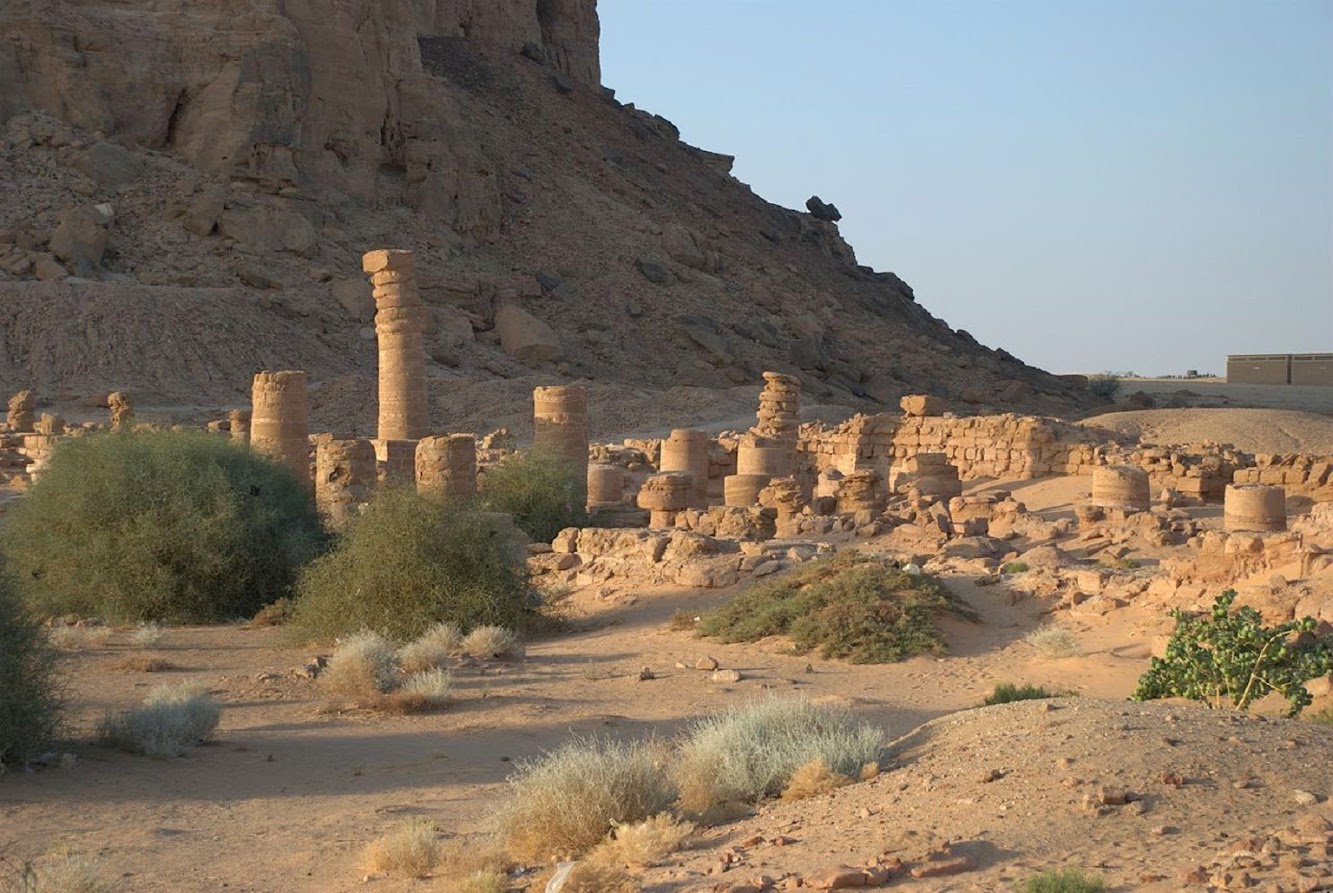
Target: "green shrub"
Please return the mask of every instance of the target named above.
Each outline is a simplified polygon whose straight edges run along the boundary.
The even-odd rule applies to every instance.
[[[1107,399],[1112,399],[1121,391],[1123,382],[1115,373],[1107,372],[1088,376],[1088,390],[1095,395]]]
[[[141,707],[105,717],[98,729],[98,739],[106,744],[153,757],[162,758],[180,756],[187,748],[199,745],[211,736],[220,719],[220,709],[204,687],[188,684],[158,686],[149,693]]]
[[[1030,569],[1028,563],[1021,561],[1011,561],[1003,565],[1001,569],[1001,574],[1016,574],[1025,572]]]
[[[214,434],[166,432],[114,433],[72,439],[57,446],[47,470],[11,512],[0,542],[23,595],[43,613],[94,616],[113,621],[211,622],[245,617],[290,591],[300,566],[324,548],[325,536],[306,484],[288,469]]]
[[[1311,721],[1322,725],[1333,726],[1333,706],[1329,706],[1306,717]]]
[[[770,698],[703,719],[690,728],[681,747],[677,772],[681,809],[690,814],[707,816],[715,809],[728,804],[749,803],[781,794],[796,771],[818,759],[831,772],[855,778],[870,764],[879,762],[884,732],[854,717],[846,708],[813,703],[804,698],[786,699]]]
[[[371,500],[333,550],[308,565],[301,574],[293,620],[294,631],[308,639],[327,639],[371,629],[399,642],[411,641],[438,623],[451,623],[464,630],[491,624],[514,628],[522,627],[528,596],[523,566],[509,542],[486,516],[459,504],[441,504],[404,488],[380,492]]]
[[[1248,606],[1230,611],[1236,592],[1229,589],[1220,595],[1207,615],[1194,615],[1178,610],[1172,614],[1177,624],[1162,659],[1155,656],[1132,696],[1135,701],[1174,696],[1201,701],[1215,707],[1227,704],[1246,711],[1252,702],[1272,691],[1289,700],[1288,716],[1297,716],[1313,699],[1303,683],[1333,670],[1333,639],[1315,637],[1316,621],[1312,618],[1291,621],[1272,627],[1265,626],[1259,612]]]
[[[1028,879],[1023,888],[1024,893],[1103,893],[1107,887],[1101,878],[1078,869],[1065,869],[1043,872]]]
[[[675,794],[657,750],[649,744],[626,743],[594,738],[577,738],[538,760],[520,763],[510,781],[510,801],[501,812],[500,831],[509,855],[522,862],[535,863],[580,856],[601,842],[616,824],[640,822],[669,808]]]
[[[541,453],[513,453],[485,472],[483,480],[483,502],[491,510],[512,514],[517,526],[536,542],[551,542],[563,528],[581,526],[586,520],[586,470],[561,458]]]
[[[880,663],[901,660],[923,652],[942,653],[947,649],[936,621],[940,613],[976,617],[931,577],[904,573],[886,560],[846,551],[830,559],[809,563],[794,571],[755,586],[719,608],[703,615],[698,626],[701,635],[716,637],[727,643],[756,641],[767,636],[788,635],[799,654],[814,651],[827,658],[845,658],[855,663]]]
[[[57,657],[43,630],[21,601],[10,578],[0,575],[0,763],[27,761],[50,743],[57,730],[61,704],[55,676]]]
[[[1000,683],[995,688],[992,693],[984,699],[983,706],[989,706],[1025,700],[1044,699],[1059,697],[1061,693],[1049,691],[1041,687],[1029,685],[1016,686],[1010,683]]]

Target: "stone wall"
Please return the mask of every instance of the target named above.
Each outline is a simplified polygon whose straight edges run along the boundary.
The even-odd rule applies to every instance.
[[[1253,467],[1241,468],[1234,472],[1234,482],[1238,484],[1250,483],[1280,485],[1291,495],[1305,496],[1319,502],[1333,501],[1333,455],[1305,455],[1299,454],[1277,455],[1260,454],[1255,456]]]

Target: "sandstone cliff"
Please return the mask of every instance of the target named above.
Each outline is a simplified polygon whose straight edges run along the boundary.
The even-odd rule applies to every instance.
[[[979,344],[930,316],[898,277],[860,267],[832,221],[767,204],[730,175],[730,158],[684,145],[668,120],[619,103],[599,84],[596,0],[68,0],[9,0],[0,10],[0,218],[0,373],[4,381],[73,397],[123,387],[178,399],[223,403],[243,398],[250,372],[261,365],[306,366],[336,394],[373,375],[367,288],[357,273],[360,252],[383,244],[415,248],[434,324],[430,342],[440,424],[458,418],[448,401],[463,382],[540,379],[583,378],[613,386],[653,389],[750,385],[764,368],[798,372],[815,398],[868,406],[920,389],[970,404],[1057,409],[1085,402],[1081,390]],[[325,423],[359,430],[374,411],[349,398],[322,406]],[[52,306],[63,307],[58,331],[85,324],[97,337],[53,336]],[[170,316],[187,305],[196,324],[175,325]]]

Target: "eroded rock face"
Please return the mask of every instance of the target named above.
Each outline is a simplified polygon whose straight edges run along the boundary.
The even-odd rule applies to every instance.
[[[550,64],[568,76],[594,85],[600,80],[596,0],[485,0],[217,0],[206,4],[177,0],[131,6],[106,0],[11,0],[0,11],[0,123],[28,107],[43,110],[91,132],[100,132],[132,144],[174,152],[207,173],[260,183],[272,189],[315,184],[369,200],[399,200],[477,239],[493,238],[501,223],[497,174],[442,86],[423,71],[419,37],[460,37],[520,48],[527,42],[541,45]]]

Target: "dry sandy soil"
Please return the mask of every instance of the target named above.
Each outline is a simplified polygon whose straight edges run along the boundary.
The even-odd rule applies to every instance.
[[[279,630],[232,627],[173,628],[149,651],[177,667],[153,676],[122,667],[136,653],[129,630],[93,631],[67,648],[77,765],[0,778],[0,839],[10,860],[66,849],[88,856],[127,891],[292,891],[449,889],[449,864],[429,881],[365,880],[357,860],[364,845],[410,815],[428,817],[449,835],[472,840],[486,830],[514,761],[560,745],[573,733],[670,737],[696,716],[772,694],[842,699],[898,743],[881,778],[805,803],[764,806],[753,819],[704,831],[692,847],[644,877],[647,891],[690,891],[792,873],[811,877],[827,867],[897,857],[911,865],[948,841],[977,868],[959,876],[909,882],[913,889],[997,890],[1038,870],[1070,864],[1096,868],[1118,889],[1175,890],[1183,873],[1206,866],[1237,840],[1300,824],[1284,863],[1274,854],[1247,870],[1257,879],[1293,875],[1302,858],[1329,875],[1328,851],[1309,842],[1333,792],[1333,731],[1307,722],[1243,718],[1185,705],[1145,706],[1123,701],[1147,665],[1153,638],[1171,626],[1159,612],[1135,605],[1101,616],[1052,611],[1054,603],[952,576],[947,585],[981,613],[981,623],[949,622],[950,654],[882,666],[856,666],[791,655],[779,640],[725,647],[668,627],[677,609],[695,612],[730,597],[729,592],[662,589],[576,592],[571,598],[572,631],[531,645],[524,661],[459,667],[456,702],[433,714],[402,718],[337,708],[300,669],[319,650],[291,646]],[[103,711],[130,706],[163,679],[201,681],[226,705],[217,740],[181,759],[156,761],[90,745],[91,728]],[[1085,495],[1086,482],[1077,478],[1027,482],[1013,489],[1031,507],[1061,514]],[[1030,704],[971,710],[1001,680],[1078,692],[1047,707]],[[1040,658],[1022,636],[1049,621],[1075,632],[1082,654],[1055,660]],[[739,684],[715,686],[706,673],[676,668],[706,653],[744,674]],[[1083,802],[1105,785],[1124,787],[1142,799],[1098,811]],[[1302,805],[1297,790],[1315,794],[1319,805]],[[644,666],[657,678],[638,681]]]
[[[1083,420],[1081,424],[1111,430],[1138,438],[1145,443],[1163,445],[1179,444],[1228,443],[1241,450],[1252,453],[1292,453],[1333,454],[1333,416],[1295,410],[1222,408],[1183,408],[1127,411],[1103,414]]]

